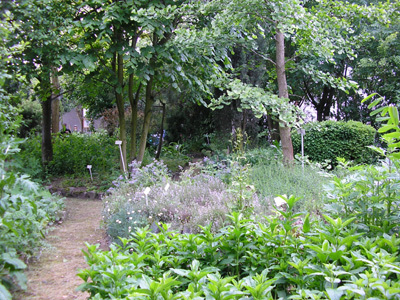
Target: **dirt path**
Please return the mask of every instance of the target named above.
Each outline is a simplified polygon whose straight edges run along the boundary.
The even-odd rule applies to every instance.
[[[77,270],[87,267],[81,249],[85,249],[85,242],[92,244],[100,243],[103,249],[107,249],[107,244],[104,233],[100,228],[101,212],[102,202],[98,200],[74,199],[65,200],[67,211],[67,215],[62,225],[57,226],[48,236],[47,240],[52,246],[48,249],[44,250],[39,262],[30,265],[27,273],[28,279],[28,289],[23,295],[18,295],[13,299],[23,300],[27,299],[38,300],[58,300],[87,299],[88,295],[75,290],[83,282],[80,278],[76,276]]]

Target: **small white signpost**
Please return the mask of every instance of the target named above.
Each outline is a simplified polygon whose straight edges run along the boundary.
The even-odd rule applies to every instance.
[[[91,168],[92,170],[92,165],[87,165],[87,169],[88,168],[90,173],[91,181],[93,181],[92,173]]]
[[[296,130],[298,131],[298,132],[301,136],[301,147],[302,163],[302,168],[304,173],[304,141],[305,129],[301,128],[300,128]]]
[[[118,140],[117,141],[116,139],[115,144],[119,146],[120,153],[123,169],[125,175],[127,171],[126,172],[126,168],[125,163],[122,150],[122,141]]]

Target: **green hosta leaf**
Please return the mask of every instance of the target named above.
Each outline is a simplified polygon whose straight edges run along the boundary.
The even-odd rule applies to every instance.
[[[26,264],[21,260],[16,257],[11,256],[10,253],[3,253],[1,256],[4,261],[8,264],[14,266],[15,269],[24,269],[26,268]]]
[[[8,290],[7,290],[5,286],[0,283],[0,299],[5,300],[12,300],[12,297]]]

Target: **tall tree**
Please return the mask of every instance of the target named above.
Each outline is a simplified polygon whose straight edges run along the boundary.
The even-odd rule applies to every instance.
[[[213,59],[206,60],[199,56],[197,51],[193,51],[193,44],[189,45],[186,41],[176,35],[176,31],[185,32],[189,26],[200,23],[200,12],[196,9],[202,3],[185,0],[175,1],[171,0],[165,1],[154,0],[150,1],[122,1],[102,2],[100,6],[98,1],[83,1],[80,7],[80,16],[78,22],[81,29],[81,63],[88,65],[87,72],[95,73],[104,70],[103,74],[109,75],[101,78],[114,88],[120,120],[120,137],[123,142],[123,149],[125,149],[125,136],[124,119],[125,98],[129,99],[133,114],[137,111],[137,104],[142,86],[145,94],[144,120],[140,135],[139,150],[136,158],[139,162],[143,160],[152,112],[152,108],[156,100],[156,87],[168,79],[170,88],[179,90],[179,84],[186,84],[199,87],[199,90],[205,90],[206,86],[196,73],[196,62],[212,64]],[[135,115],[132,119],[132,143],[136,142],[136,132]],[[136,144],[131,144],[131,159],[135,158]]]
[[[54,66],[60,66],[60,55],[66,51],[66,45],[65,34],[69,25],[70,18],[70,14],[68,2],[64,1],[43,0],[34,2],[26,0],[7,1],[7,8],[10,13],[9,21],[13,24],[14,30],[14,39],[7,45],[10,47],[17,43],[25,45],[23,51],[17,53],[11,57],[9,67],[15,71],[23,74],[28,84],[33,84],[36,96],[41,100],[43,117],[42,132],[42,161],[45,166],[50,160],[51,162],[53,153],[51,139],[51,121],[52,111],[51,107],[53,96],[57,94],[51,83],[52,70],[56,77]]]
[[[354,51],[346,33],[347,22],[343,19],[341,14],[335,15],[341,8],[350,13],[372,12],[372,10],[336,1],[321,1],[315,2],[315,6],[309,7],[304,6],[305,2],[296,0],[258,1],[250,0],[227,2],[220,1],[210,4],[225,8],[219,12],[220,19],[219,26],[229,30],[239,37],[237,43],[263,57],[265,62],[269,62],[275,66],[277,85],[277,90],[268,90],[279,95],[279,97],[288,99],[292,97],[293,89],[287,84],[288,66],[291,74],[294,69],[301,70],[315,81],[319,81],[329,86],[333,86],[346,90],[353,84],[342,77],[337,78],[318,68],[325,63],[332,63],[334,55],[343,53],[350,58],[354,56]],[[275,115],[280,121],[279,129],[282,141],[282,146],[286,163],[293,160],[289,123],[282,120],[280,114],[286,112],[282,110]],[[269,47],[275,51],[263,52],[253,40],[261,38],[275,41],[274,47]],[[313,59],[303,60],[307,57],[312,57]],[[268,101],[264,105],[269,106]],[[291,51],[286,50],[290,47]]]

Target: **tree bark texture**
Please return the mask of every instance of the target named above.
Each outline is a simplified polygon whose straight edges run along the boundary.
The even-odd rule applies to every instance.
[[[161,155],[163,141],[164,123],[166,111],[166,104],[162,102],[161,101],[162,107],[162,117],[161,124],[160,128],[159,135],[160,136],[158,145],[157,150],[155,157],[155,159],[159,159]]]
[[[142,162],[144,157],[144,153],[146,148],[147,138],[149,130],[152,112],[152,107],[154,103],[154,97],[152,93],[153,77],[155,76],[151,74],[150,79],[147,83],[146,88],[145,107],[144,116],[144,120],[142,129],[140,142],[138,155],[137,157],[137,161]]]
[[[117,70],[118,86],[121,88],[119,92],[117,88],[115,91],[116,101],[118,112],[120,135],[119,137],[122,142],[121,148],[122,148],[121,166],[121,170],[123,170],[123,165],[127,166],[126,161],[127,163],[126,156],[127,158],[126,151],[126,128],[125,113],[125,109],[123,95],[123,57],[120,53],[116,55],[117,61]]]
[[[139,85],[136,91],[135,95],[133,94],[134,84],[134,75],[130,73],[128,86],[129,94],[129,99],[131,107],[131,132],[130,136],[131,140],[130,145],[130,153],[129,157],[132,162],[135,158],[136,160],[137,144],[137,132],[138,110],[138,102],[141,88],[142,84],[139,84]]]
[[[50,161],[52,161],[53,157],[53,153],[51,133],[52,118],[52,114],[51,95],[50,95],[41,103],[43,116],[42,123],[42,163],[45,168]]]
[[[57,69],[54,67],[52,67],[51,79],[52,89],[52,98],[51,96],[52,102],[52,133],[57,133],[61,130],[59,125],[60,121],[60,96],[58,96],[60,93],[60,87],[59,80],[57,74]]]
[[[278,86],[279,93],[279,97],[284,98],[289,98],[288,89],[286,78],[285,67],[285,52],[284,39],[284,35],[277,27],[276,36],[276,66]],[[285,165],[290,165],[294,161],[293,148],[290,131],[290,127],[286,124],[281,122],[279,127],[279,131],[281,140],[283,155],[283,161]]]

